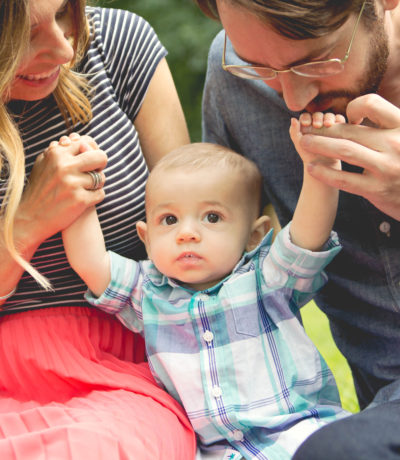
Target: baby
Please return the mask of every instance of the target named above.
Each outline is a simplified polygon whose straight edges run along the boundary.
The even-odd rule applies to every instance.
[[[116,316],[129,328],[144,335],[149,363],[156,380],[183,405],[198,436],[198,458],[215,459],[259,459],[280,460],[289,459],[306,437],[323,425],[347,414],[341,408],[334,379],[326,364],[306,334],[299,320],[299,308],[309,301],[326,280],[323,269],[341,249],[336,236],[331,231],[337,208],[338,192],[307,175],[307,162],[319,160],[300,148],[301,130],[298,120],[292,120],[290,134],[304,162],[304,182],[292,222],[279,233],[273,242],[268,217],[260,214],[262,180],[256,164],[224,147],[205,143],[191,144],[177,149],[160,160],[151,172],[146,187],[146,222],[138,222],[137,231],[146,248],[150,261],[136,262],[107,251],[95,209],[86,211],[63,235],[66,252],[72,266],[90,288],[85,297],[90,303]],[[327,125],[344,120],[331,114],[303,114],[301,124]],[[330,167],[339,168],[340,162],[332,159]]]

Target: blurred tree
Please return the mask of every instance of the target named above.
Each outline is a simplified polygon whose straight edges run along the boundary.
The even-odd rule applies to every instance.
[[[213,38],[220,29],[221,25],[205,17],[195,5],[192,0],[92,0],[87,3],[113,8],[119,8],[132,11],[143,17],[152,25],[168,52],[167,59],[174,78],[187,120],[192,141],[201,141],[201,100],[207,62],[208,49]]]

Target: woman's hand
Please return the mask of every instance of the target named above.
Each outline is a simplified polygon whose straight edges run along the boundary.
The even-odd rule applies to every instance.
[[[74,133],[69,136],[63,136],[58,142],[54,140],[45,151],[38,156],[28,180],[17,215],[17,222],[26,222],[32,239],[39,243],[70,225],[85,209],[102,201],[104,197],[103,185],[105,180],[103,170],[107,162],[107,156],[103,151],[99,150],[92,138]],[[94,179],[88,172],[95,171],[100,174],[96,190],[93,189]]]
[[[330,158],[336,158],[363,169],[362,174],[331,169],[320,163],[311,163],[308,169],[310,175],[336,188],[364,197],[380,210],[395,219],[400,220],[400,109],[377,95],[369,94],[358,98],[349,103],[347,110],[348,124],[337,124],[327,129],[321,128],[317,130],[310,128],[300,141],[301,147],[315,154]],[[368,119],[375,127],[361,125],[364,119]]]

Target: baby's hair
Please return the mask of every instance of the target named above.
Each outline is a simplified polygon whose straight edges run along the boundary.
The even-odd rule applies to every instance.
[[[239,173],[244,190],[247,191],[249,198],[249,204],[254,203],[257,207],[257,213],[260,211],[261,199],[262,176],[256,164],[249,159],[224,146],[211,143],[192,143],[177,148],[166,155],[159,160],[151,172],[150,177],[163,171],[174,169],[185,169],[191,172],[212,168],[221,171],[221,180],[225,180],[223,174],[225,170],[233,171]]]

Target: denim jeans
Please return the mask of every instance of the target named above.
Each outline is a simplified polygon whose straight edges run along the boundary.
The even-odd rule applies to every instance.
[[[371,405],[361,412],[342,420],[329,424],[312,434],[300,447],[294,455],[293,460],[370,460],[398,460],[400,456],[400,438],[399,434],[400,416],[400,381],[397,381],[379,391]]]
[[[334,339],[351,366],[361,408],[365,407],[372,401],[379,389],[400,378],[400,223],[379,211],[364,198],[341,191],[337,217],[334,225],[344,249],[327,268],[329,282],[316,298],[317,305],[328,315]],[[221,59],[223,44],[223,36],[220,32],[211,46],[203,100],[203,140],[226,145],[255,161],[263,174],[264,180],[265,203],[272,202],[282,226],[291,219],[301,187],[303,170],[302,163],[291,142],[288,132],[291,117],[299,115],[289,111],[280,97],[263,82],[240,79],[222,70]],[[227,63],[241,62],[234,54],[228,40]],[[343,169],[358,172],[357,167],[343,163]]]

